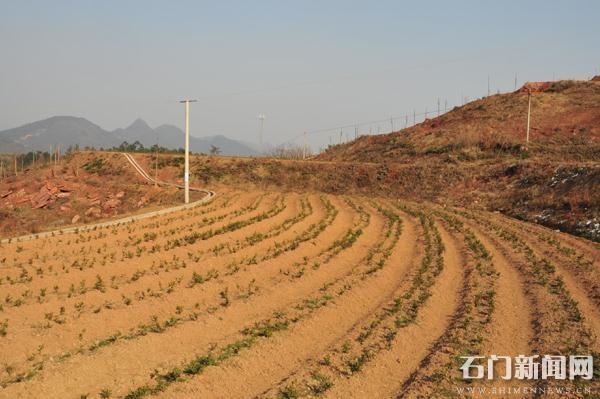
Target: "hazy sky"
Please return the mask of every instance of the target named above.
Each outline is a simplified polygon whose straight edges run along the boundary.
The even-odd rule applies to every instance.
[[[600,69],[600,1],[324,1],[76,1],[52,1],[0,0],[0,130],[56,115],[82,116],[108,130],[126,126],[139,116],[153,126],[168,123],[183,126],[183,108],[176,100],[189,96],[200,100],[192,106],[192,135],[224,134],[233,138],[257,141],[259,112],[266,114],[265,139],[276,144],[307,131],[387,118],[426,110],[437,110],[437,98],[456,106],[464,96],[472,98],[486,94],[489,75],[493,92],[513,90],[515,72],[521,85],[525,80],[549,80],[553,78],[589,78]],[[328,142],[330,134],[339,140],[339,131],[310,134],[313,147]],[[390,122],[367,125],[360,131],[390,130]],[[353,127],[343,131],[353,135]]]

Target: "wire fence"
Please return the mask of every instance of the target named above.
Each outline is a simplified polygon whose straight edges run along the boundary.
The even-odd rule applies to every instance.
[[[430,117],[436,117],[444,114],[455,107],[449,106],[446,100],[442,109],[438,103],[438,107],[426,108],[424,112],[417,112],[414,109],[413,112],[382,119],[358,122],[354,123],[341,125],[333,127],[308,130],[293,137],[279,144],[277,147],[286,147],[294,144],[298,144],[306,137],[318,135],[323,137],[323,134],[329,134],[329,145],[340,144],[364,135],[370,135],[385,134],[394,132],[417,125]],[[347,129],[353,129],[349,133]]]
[[[440,116],[457,107],[463,106],[471,101],[470,97],[461,95],[461,100],[462,104],[455,104],[449,105],[447,100],[443,100],[443,108],[441,98],[438,98],[437,105],[431,107],[425,107],[424,112],[416,112],[416,108],[411,112],[400,115],[374,120],[345,124],[333,127],[308,130],[280,143],[276,148],[285,148],[289,146],[304,146],[309,148],[318,148],[320,153],[324,149],[323,145],[311,146],[310,136],[314,144],[314,138],[317,134],[321,138],[320,143],[323,143],[322,135],[329,135],[329,146],[340,144],[356,139],[361,136],[368,135],[388,134],[412,127],[423,122],[429,118]],[[502,91],[497,88],[495,91],[491,90],[489,77],[488,80],[487,94],[484,94],[480,97],[473,97],[474,99],[483,98],[498,94],[513,92],[513,90]],[[515,73],[514,90],[517,91],[517,76]],[[348,129],[352,129],[349,133]]]

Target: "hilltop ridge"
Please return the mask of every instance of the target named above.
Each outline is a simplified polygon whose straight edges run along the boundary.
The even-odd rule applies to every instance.
[[[413,162],[416,157],[435,157],[451,155],[458,160],[474,160],[502,156],[522,156],[551,154],[581,160],[598,158],[600,142],[600,76],[588,81],[529,82],[515,92],[491,95],[455,108],[442,115],[393,133],[374,136],[363,136],[351,142],[333,146],[319,156],[320,160],[371,162]],[[529,145],[525,147],[528,99],[531,92],[531,139]]]

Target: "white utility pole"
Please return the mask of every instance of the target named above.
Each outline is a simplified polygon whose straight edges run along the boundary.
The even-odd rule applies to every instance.
[[[531,92],[529,92],[528,95],[528,107],[527,126],[526,141],[527,145],[529,143],[530,129],[530,121],[531,103]]]
[[[266,118],[266,116],[262,113],[258,115],[259,123],[260,127],[259,128],[259,141],[261,149],[262,152],[263,142],[263,137],[264,121]]]
[[[189,106],[190,102],[196,102],[197,100],[186,99],[179,102],[185,104],[185,163],[184,178],[185,204],[189,204]]]
[[[307,134],[305,130],[304,135],[304,141],[303,154],[303,158],[305,161],[307,154]]]
[[[158,185],[158,165],[159,141],[159,137],[157,132],[156,148],[155,161],[155,187],[159,186]]]

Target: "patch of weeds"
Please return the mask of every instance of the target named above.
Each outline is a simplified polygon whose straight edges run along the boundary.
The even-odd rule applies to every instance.
[[[94,160],[87,163],[83,165],[83,169],[86,171],[90,173],[98,173],[102,171],[103,169],[103,159],[99,158],[94,159]]]
[[[307,385],[309,391],[313,394],[318,395],[322,394],[333,386],[333,384],[327,376],[318,372],[313,372],[311,375],[312,380]]]
[[[347,362],[347,365],[351,373],[355,373],[359,371],[363,366],[370,358],[371,356],[368,350],[367,349],[363,349],[363,351],[360,356],[354,359]]]
[[[93,288],[103,293],[106,292],[106,288],[104,283],[100,275],[97,275],[96,277],[96,281]]]
[[[287,329],[290,323],[286,320],[279,320],[273,321],[267,320],[260,322],[256,323],[253,327],[249,327],[242,330],[242,334],[247,336],[258,337],[269,337],[275,332]]]
[[[277,397],[280,399],[295,399],[300,397],[300,392],[297,387],[293,386],[295,385],[290,384],[280,389]]]
[[[342,353],[348,353],[350,351],[351,347],[350,343],[349,341],[345,341],[343,344],[341,349]]]
[[[183,369],[183,373],[190,375],[194,375],[198,374],[203,371],[206,367],[217,364],[215,360],[211,355],[206,355],[204,356],[200,356],[186,364]]]
[[[193,272],[192,277],[188,285],[190,288],[195,286],[195,285],[204,283],[204,281],[205,281],[203,276],[196,272]]]

